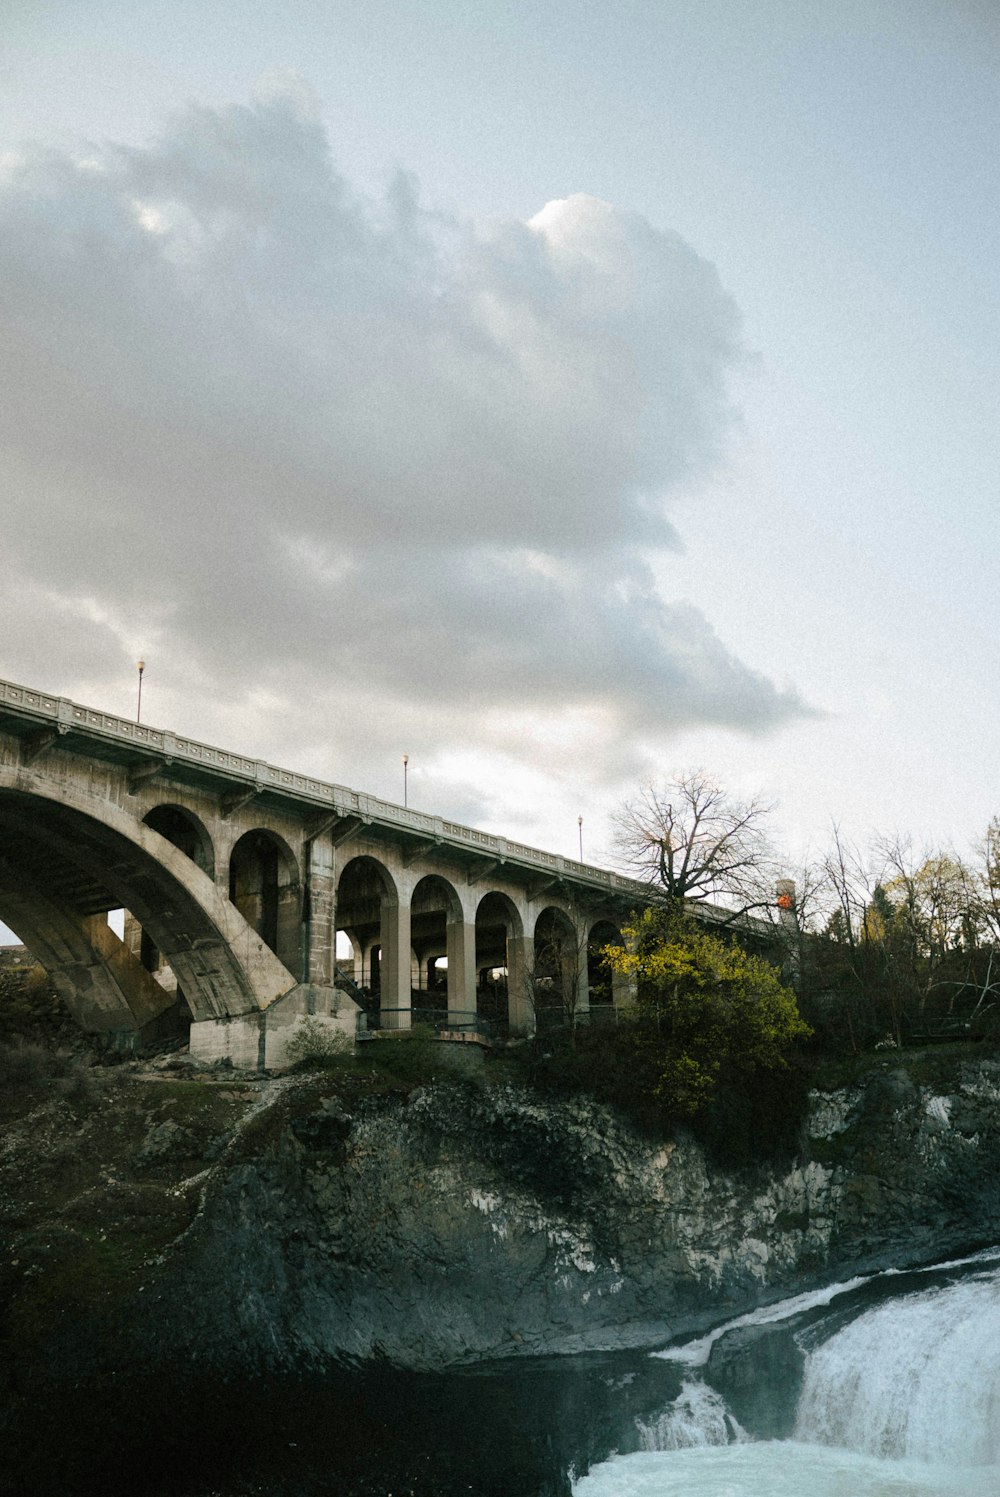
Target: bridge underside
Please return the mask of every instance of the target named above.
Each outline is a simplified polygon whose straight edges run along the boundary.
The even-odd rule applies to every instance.
[[[68,806],[41,797],[0,789],[0,915],[44,963],[88,1029],[143,1028],[177,1000],[156,983],[106,924],[106,912],[125,907],[139,921],[172,969],[195,1020],[253,1013],[264,1006],[255,977],[259,968],[267,969],[269,1001],[295,986],[295,980],[232,909],[225,911],[227,931],[205,906],[207,896],[221,905],[211,881],[159,835],[143,827],[139,842]],[[247,959],[240,962],[231,942],[242,934]],[[189,886],[203,881],[202,900]]]

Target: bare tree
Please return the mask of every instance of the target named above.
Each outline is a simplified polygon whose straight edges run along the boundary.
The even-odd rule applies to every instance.
[[[536,1029],[550,1026],[567,1027],[572,1031],[578,1022],[581,1003],[581,975],[586,970],[587,954],[586,936],[568,919],[564,922],[551,922],[546,929],[536,932],[533,963],[523,974],[525,999]]]
[[[679,776],[659,789],[649,786],[634,800],[625,804],[617,817],[616,844],[626,863],[636,874],[661,890],[669,904],[680,912],[692,901],[721,902],[730,921],[752,912],[770,913],[774,907],[774,885],[777,868],[765,824],[774,807],[756,798],[744,802],[728,792],[700,770]]]

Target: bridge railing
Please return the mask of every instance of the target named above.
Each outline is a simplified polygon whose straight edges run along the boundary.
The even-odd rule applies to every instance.
[[[163,758],[165,770],[173,763],[187,764],[254,787],[258,793],[269,792],[307,803],[314,808],[332,810],[339,816],[359,816],[363,822],[376,822],[467,849],[502,863],[522,864],[645,902],[651,893],[648,885],[618,873],[558,855],[310,776],[160,729],[0,679],[0,706],[25,719],[54,726],[61,735],[83,736],[129,748],[150,758]]]
[[[441,1007],[416,1006],[409,1008],[380,1008],[359,1016],[359,1037],[378,1031],[398,1033],[417,1025],[430,1027],[441,1038],[476,1035],[484,1039],[495,1040],[506,1038],[509,1027],[506,1022],[487,1017],[474,1011],[450,1011]]]

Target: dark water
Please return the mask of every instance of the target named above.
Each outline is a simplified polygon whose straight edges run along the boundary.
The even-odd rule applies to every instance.
[[[941,1486],[948,1494],[1000,1490],[1000,1270],[995,1252],[933,1269],[852,1281],[743,1316],[715,1346],[716,1333],[656,1357],[644,1352],[509,1361],[460,1373],[411,1375],[388,1366],[332,1367],[311,1376],[228,1376],[182,1363],[137,1376],[111,1369],[82,1381],[59,1376],[59,1369],[8,1369],[8,1396],[0,1416],[0,1494],[10,1497],[330,1497],[570,1497],[576,1479],[595,1468],[581,1488],[602,1497],[641,1493],[795,1493],[806,1461],[810,1490],[931,1492],[920,1471],[841,1469],[842,1458],[913,1457],[926,1463],[940,1450],[952,1464],[975,1463],[977,1484]],[[771,1442],[768,1458],[759,1445],[727,1449],[735,1438]],[[798,1365],[788,1370],[791,1339]]]
[[[451,1497],[472,1493],[494,1497],[569,1497],[571,1475],[618,1448],[624,1432],[635,1445],[635,1419],[658,1409],[680,1389],[678,1369],[632,1353],[625,1355],[524,1360],[466,1374],[415,1375],[388,1368],[338,1369],[316,1377],[194,1378],[190,1368],[177,1367],[145,1379],[108,1376],[82,1383],[23,1389],[16,1414],[1,1430],[4,1497],[88,1497],[89,1493],[141,1497],[334,1497]]]

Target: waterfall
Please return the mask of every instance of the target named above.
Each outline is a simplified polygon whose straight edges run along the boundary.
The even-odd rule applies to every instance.
[[[746,1440],[748,1435],[728,1411],[723,1397],[700,1381],[685,1381],[677,1398],[648,1424],[637,1420],[641,1449],[647,1451],[673,1451],[703,1446],[717,1446]]]
[[[1000,1464],[1000,1273],[994,1271],[947,1286],[887,1302],[865,1313],[819,1347],[808,1358],[797,1418],[796,1438],[878,1456],[968,1466]]]

